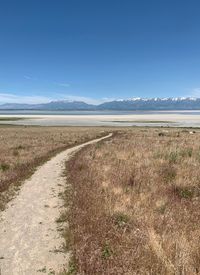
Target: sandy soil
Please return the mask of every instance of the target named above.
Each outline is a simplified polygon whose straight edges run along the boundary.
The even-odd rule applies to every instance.
[[[69,256],[62,251],[63,240],[57,229],[58,225],[56,221],[59,217],[63,207],[63,203],[59,193],[63,191],[66,183],[66,178],[62,175],[65,168],[65,162],[73,154],[85,146],[99,141],[112,135],[112,134],[105,137],[91,141],[64,151],[53,158],[37,169],[30,179],[26,180],[19,192],[18,196],[9,203],[7,209],[0,214],[0,275],[28,275],[44,273],[51,274],[56,274],[66,266]]]

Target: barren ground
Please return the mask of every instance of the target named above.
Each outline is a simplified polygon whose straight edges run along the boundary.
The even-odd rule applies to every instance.
[[[85,146],[99,141],[105,138],[100,138],[66,150],[50,160],[36,170],[30,179],[26,180],[15,199],[9,202],[7,209],[1,213],[0,220],[0,270],[1,275],[25,275],[29,274],[33,275],[42,272],[50,274],[56,274],[67,266],[69,254],[66,254],[63,247],[63,240],[57,229],[62,230],[63,223],[60,223],[59,216],[63,206],[63,201],[59,195],[63,192],[66,179],[62,174],[65,166],[65,162],[70,156],[73,153]]]

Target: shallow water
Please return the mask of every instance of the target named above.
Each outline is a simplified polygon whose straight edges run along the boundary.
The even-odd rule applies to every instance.
[[[114,111],[110,110],[106,111],[62,111],[58,110],[53,111],[43,110],[0,110],[0,115],[145,115],[158,114],[156,115],[165,114],[175,114],[188,115],[186,114],[195,115],[200,115],[200,110],[189,111],[185,110],[162,111]]]

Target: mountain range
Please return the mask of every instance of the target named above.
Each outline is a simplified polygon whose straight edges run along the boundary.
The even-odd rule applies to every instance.
[[[200,98],[186,97],[179,97],[177,98],[141,98],[123,99],[106,102],[98,105],[89,104],[82,101],[69,101],[65,100],[57,101],[53,101],[48,103],[38,104],[28,104],[12,103],[0,104],[0,110],[60,110],[94,110],[92,111],[99,110],[119,110],[123,111],[146,110],[200,110]]]

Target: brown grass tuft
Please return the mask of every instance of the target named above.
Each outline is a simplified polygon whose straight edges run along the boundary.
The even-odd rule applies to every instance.
[[[181,131],[170,129],[163,134],[155,129],[134,129],[121,132],[109,141],[101,142],[99,146],[94,145],[84,149],[67,164],[68,177],[72,187],[71,200],[72,204],[69,211],[69,228],[72,234],[73,254],[77,274],[98,275],[105,274],[200,274],[200,252],[199,248],[200,224],[200,173],[199,166],[200,144],[200,133],[196,131],[195,135],[191,135],[186,131]]]

